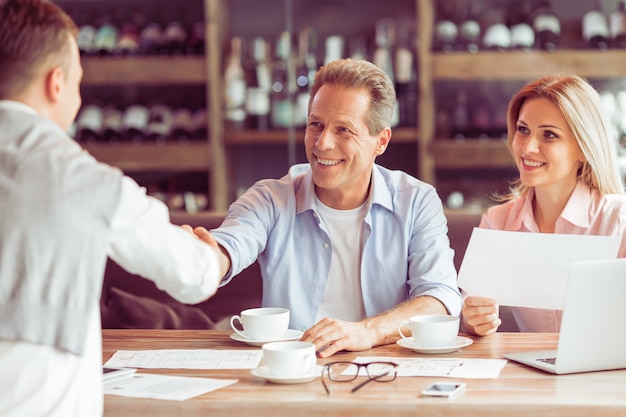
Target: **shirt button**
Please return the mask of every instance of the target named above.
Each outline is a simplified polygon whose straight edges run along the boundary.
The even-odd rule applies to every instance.
[[[329,244],[328,243],[324,243],[323,245],[324,249],[328,249],[329,248]]]

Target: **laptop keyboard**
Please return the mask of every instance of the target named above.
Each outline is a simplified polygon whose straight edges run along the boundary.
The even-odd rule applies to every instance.
[[[555,356],[550,358],[541,358],[537,359],[538,361],[543,362],[554,365],[556,360]]]

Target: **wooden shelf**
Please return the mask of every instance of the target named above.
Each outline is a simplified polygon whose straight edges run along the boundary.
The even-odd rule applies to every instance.
[[[256,144],[267,145],[280,145],[287,144],[289,139],[289,131],[285,130],[269,130],[265,131],[247,130],[241,130],[237,131],[231,130],[226,130],[224,136],[224,143],[227,145],[252,145]],[[417,128],[398,127],[392,129],[392,143],[417,143],[418,133]],[[295,139],[297,143],[303,143],[304,135],[304,128],[300,128],[295,131]]]
[[[530,51],[510,51],[504,52],[484,51],[476,53],[433,53],[432,58],[432,76],[434,80],[446,80],[453,79],[462,81],[477,80],[509,80],[538,78],[552,73],[559,74],[566,72],[572,72],[583,77],[594,78],[605,78],[626,77],[626,51],[619,50],[598,51],[597,50],[563,50],[552,52]]]
[[[485,140],[469,139],[459,142],[452,140],[441,139],[431,142],[430,149],[432,154],[436,161],[436,169],[447,169],[504,168],[510,168],[514,167],[514,162],[506,146],[506,142],[496,139]]]
[[[210,148],[206,142],[195,142],[183,144],[177,143],[160,145],[149,143],[135,145],[126,143],[116,144],[82,144],[84,148],[99,161],[118,167],[126,172],[151,171],[165,171],[169,172],[184,171],[206,171],[210,169]]]
[[[158,57],[147,56],[145,57],[126,57],[122,58],[104,57],[87,57],[82,59],[83,70],[84,74],[83,85],[101,86],[114,85],[139,85],[144,86],[153,85],[196,85],[205,84],[207,80],[206,63],[204,56],[180,56]]]

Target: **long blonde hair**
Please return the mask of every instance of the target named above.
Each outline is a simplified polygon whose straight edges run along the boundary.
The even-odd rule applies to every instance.
[[[546,98],[553,102],[560,110],[573,133],[585,159],[578,171],[578,179],[590,187],[598,190],[604,194],[625,194],[624,185],[619,169],[617,158],[616,140],[612,135],[609,122],[603,111],[600,97],[596,90],[586,81],[579,76],[569,75],[565,76],[548,76],[529,83],[523,87],[514,95],[509,104],[507,112],[508,148],[512,155],[512,144],[516,131],[520,110],[525,101],[532,98]],[[510,193],[502,196],[497,196],[497,200],[503,201],[512,199],[524,193],[527,189],[518,178],[511,185]]]

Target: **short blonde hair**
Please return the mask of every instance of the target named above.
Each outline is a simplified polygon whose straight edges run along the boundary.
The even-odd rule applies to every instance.
[[[604,194],[624,194],[624,184],[618,167],[616,141],[610,128],[610,121],[606,118],[598,92],[586,81],[577,75],[565,75],[559,76],[553,75],[536,80],[524,86],[514,95],[509,104],[507,112],[508,148],[512,154],[512,143],[516,132],[519,115],[522,106],[527,99],[538,98],[547,98],[559,108],[572,132],[585,158],[583,163],[578,172],[578,179],[590,187],[598,190]],[[512,185],[510,194],[503,196],[500,200],[510,199],[523,193],[526,189],[518,178]]]

